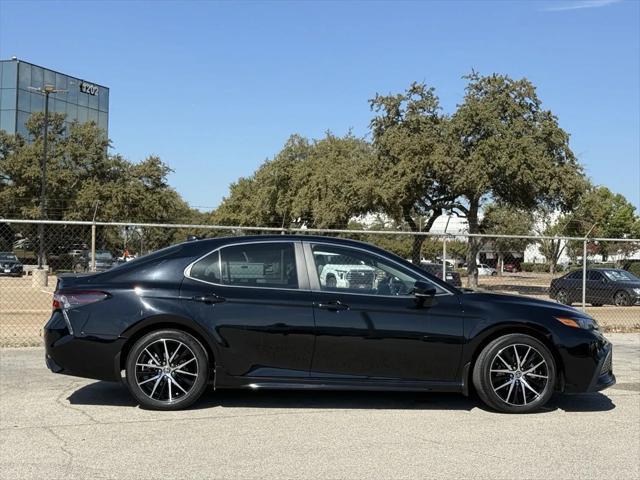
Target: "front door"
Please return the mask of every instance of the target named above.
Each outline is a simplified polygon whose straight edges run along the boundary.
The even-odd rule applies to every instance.
[[[411,293],[416,280],[424,278],[393,260],[363,249],[333,245],[329,243],[305,243],[305,253],[313,296],[317,336],[310,377],[340,379],[428,381],[452,381],[457,377],[463,341],[463,315],[459,296],[436,283],[437,295],[421,303]]]
[[[181,295],[189,305],[189,311],[201,325],[212,333],[218,344],[218,365],[224,370],[220,373],[236,377],[253,378],[307,377],[310,369],[314,339],[314,324],[311,295],[306,274],[297,258],[302,258],[302,247],[300,242],[284,241],[256,241],[225,246],[193,264],[188,270],[181,289]]]

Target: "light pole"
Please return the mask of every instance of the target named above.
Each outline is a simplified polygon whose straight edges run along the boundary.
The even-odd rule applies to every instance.
[[[66,90],[57,89],[52,85],[47,84],[40,88],[29,87],[29,90],[45,95],[44,125],[43,142],[43,155],[41,167],[42,172],[41,181],[40,210],[40,219],[44,220],[46,216],[46,169],[48,149],[48,116],[49,98],[50,94],[66,92]],[[39,271],[43,268],[44,256],[44,224],[39,223],[39,244],[38,267]]]

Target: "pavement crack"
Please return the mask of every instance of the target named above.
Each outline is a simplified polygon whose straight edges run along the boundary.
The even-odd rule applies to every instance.
[[[58,447],[62,452],[66,455],[67,459],[65,466],[65,471],[67,474],[70,472],[72,463],[74,459],[74,453],[68,447],[66,442],[64,438],[54,432],[52,427],[45,426],[40,428],[46,431],[50,434],[59,442]]]
[[[89,422],[97,424],[101,423],[90,414],[85,411],[81,408],[71,405],[69,402],[62,399],[68,394],[70,390],[78,387],[81,382],[73,381],[62,389],[61,393],[56,397],[56,403],[65,409],[80,413],[91,421]]]

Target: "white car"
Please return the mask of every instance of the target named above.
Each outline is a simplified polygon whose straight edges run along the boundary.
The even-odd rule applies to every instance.
[[[496,269],[489,266],[488,265],[479,263],[480,264],[477,264],[478,271],[478,275],[483,276],[495,276],[497,275],[497,271]]]
[[[322,267],[320,274],[320,282],[323,287],[332,288],[361,289],[370,290],[374,288],[375,276],[375,269],[367,265],[359,264],[327,264]]]

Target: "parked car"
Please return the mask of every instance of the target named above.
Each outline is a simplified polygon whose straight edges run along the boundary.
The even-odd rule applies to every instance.
[[[373,290],[376,280],[376,272],[374,268],[363,263],[358,259],[328,251],[328,252],[317,251],[314,256],[318,265],[318,274],[321,286],[330,289]]]
[[[17,257],[13,252],[0,252],[0,275],[8,276],[12,276],[19,277],[23,275],[23,266]]]
[[[60,275],[53,298],[53,312],[45,327],[46,364],[52,372],[126,383],[133,397],[144,407],[165,410],[183,409],[194,403],[211,384],[216,388],[276,388],[439,391],[469,393],[471,385],[486,404],[499,411],[521,413],[540,409],[556,391],[573,392],[599,391],[614,384],[611,344],[602,335],[595,320],[585,313],[554,302],[502,294],[460,290],[391,253],[363,242],[325,237],[272,235],[268,236],[222,237],[178,244],[94,275]],[[360,283],[340,282],[330,287],[322,273],[328,267],[335,273],[344,265],[375,276],[365,289]]]
[[[462,285],[461,278],[459,273],[455,271],[447,264],[445,281],[450,284],[457,287],[461,287]],[[420,267],[424,270],[442,280],[442,264],[431,263],[427,262],[421,262]]]
[[[111,268],[115,265],[115,258],[111,252],[107,250],[96,250],[95,267],[96,271],[99,272],[107,270]],[[85,249],[79,256],[75,256],[73,260],[73,271],[77,273],[88,272],[91,268],[91,252]]]
[[[483,276],[495,276],[497,275],[497,271],[496,269],[485,264],[481,263],[477,264],[478,271],[478,275]]]
[[[503,271],[506,272],[511,273],[515,273],[520,271],[520,266],[516,263],[505,263],[503,266]]]
[[[34,246],[32,241],[30,239],[26,238],[16,240],[13,244],[13,249],[16,250],[33,250]]]
[[[619,269],[587,269],[585,301],[595,306],[600,306],[606,304],[621,306],[635,305],[640,304],[640,278],[625,270]],[[561,303],[568,305],[582,301],[583,274],[582,270],[575,270],[560,277],[552,280],[549,289],[549,296]]]

